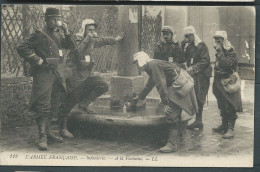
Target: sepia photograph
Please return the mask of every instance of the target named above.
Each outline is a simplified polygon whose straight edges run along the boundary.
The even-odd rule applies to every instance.
[[[158,6],[144,5],[58,5],[36,4],[2,4],[1,9],[1,90],[0,95],[1,139],[0,165],[45,166],[128,166],[151,167],[253,167],[254,139],[255,38],[255,8],[251,6],[184,6],[162,5]]]

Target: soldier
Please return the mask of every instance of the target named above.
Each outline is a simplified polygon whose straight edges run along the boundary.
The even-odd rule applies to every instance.
[[[39,139],[38,148],[41,150],[47,150],[47,139],[60,142],[63,140],[62,138],[54,135],[51,131],[50,125],[51,119],[51,114],[56,113],[54,112],[52,113],[51,109],[56,102],[54,101],[59,101],[59,96],[61,92],[66,93],[66,88],[64,74],[64,67],[63,65],[64,59],[62,51],[63,48],[68,49],[74,48],[75,44],[66,24],[61,22],[61,16],[58,9],[54,8],[46,8],[45,18],[46,24],[43,30],[36,30],[36,32],[32,34],[23,42],[16,48],[20,56],[31,65],[33,78],[32,94],[31,99],[31,108],[36,114],[36,121],[38,126],[39,132]],[[64,34],[59,31],[63,30]]]
[[[174,33],[173,27],[169,26],[164,26],[162,30],[164,41],[161,41],[157,46],[155,50],[154,57],[154,59],[157,59],[166,61],[170,62],[174,62],[181,65],[182,64],[186,62],[183,52],[176,38],[175,31]]]
[[[161,41],[157,46],[154,53],[154,59],[157,59],[170,62],[170,63],[174,62],[184,68],[185,68],[185,65],[183,63],[187,62],[186,61],[182,50],[177,40],[176,41],[176,36],[172,26],[164,26],[162,30],[164,41]],[[160,102],[156,110],[159,115],[164,109],[163,103],[161,102]],[[156,87],[159,92],[160,89],[160,85],[157,85]]]
[[[178,150],[178,139],[180,139],[180,135],[178,135],[179,126],[182,121],[187,121],[191,119],[190,115],[194,115],[197,111],[198,107],[192,79],[184,70],[180,68],[178,64],[174,63],[168,63],[168,62],[156,59],[151,59],[145,52],[139,52],[134,55],[134,62],[141,71],[145,71],[149,76],[149,78],[145,86],[137,97],[133,98],[130,107],[137,106],[141,106],[145,101],[146,97],[155,85],[160,84],[161,88],[159,92],[162,98],[162,103],[166,106],[165,111],[166,119],[169,124],[169,128],[170,130],[167,144],[159,150],[165,153],[174,152]],[[183,117],[182,110],[186,111],[189,115]],[[190,79],[189,82],[182,83],[184,79]],[[183,78],[177,82],[176,80],[179,76]],[[182,91],[182,94],[180,94],[180,88],[187,91]],[[178,93],[177,88],[179,91]]]
[[[195,86],[195,90],[199,109],[197,115],[196,113],[196,117],[195,122],[188,126],[188,129],[192,129],[191,130],[196,128],[203,129],[202,117],[203,107],[204,104],[206,99],[206,95],[207,95],[210,83],[210,79],[212,71],[212,68],[210,62],[210,58],[208,49],[205,43],[201,41],[196,32],[193,26],[189,26],[184,29],[185,38],[182,42],[182,47],[185,52],[185,56],[187,61],[187,72],[194,78]]]
[[[60,124],[61,131],[61,135],[68,138],[72,138],[73,136],[67,129],[67,120],[68,114],[73,107],[78,103],[80,103],[78,107],[84,111],[89,114],[96,114],[96,112],[89,107],[89,104],[95,100],[99,96],[108,91],[108,85],[104,79],[100,75],[92,73],[92,68],[94,64],[91,54],[93,48],[97,48],[102,46],[115,44],[120,41],[124,37],[124,33],[120,33],[116,38],[112,37],[97,37],[95,30],[97,26],[93,19],[86,19],[82,22],[82,26],[80,31],[77,35],[79,43],[76,49],[70,52],[69,56],[70,58],[67,64],[66,71],[70,71],[71,75],[66,79],[68,94],[61,105],[59,109],[59,116],[61,117]]]
[[[242,112],[242,105],[241,94],[240,90],[237,91],[231,94],[226,92],[222,83],[221,82],[222,79],[226,79],[231,77],[237,70],[238,59],[237,58],[237,54],[234,48],[231,44],[227,39],[227,35],[226,31],[216,31],[214,37],[216,43],[214,47],[216,50],[216,64],[214,68],[214,72],[213,93],[217,99],[218,107],[220,110],[220,114],[222,118],[222,124],[218,127],[213,129],[214,132],[220,133],[224,133],[223,138],[228,139],[234,137],[234,129],[235,123],[237,116],[236,112]]]

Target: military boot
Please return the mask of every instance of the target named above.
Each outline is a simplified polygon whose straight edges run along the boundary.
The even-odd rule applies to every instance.
[[[187,126],[187,129],[192,130],[196,129],[194,128],[199,128],[197,129],[202,130],[203,129],[202,116],[202,112],[203,106],[198,110],[200,111],[196,114],[196,118],[195,121],[191,124]]]
[[[36,120],[38,127],[39,132],[39,136],[38,149],[42,151],[47,150],[47,137],[46,130],[47,122],[47,118],[42,116],[39,116]]]
[[[167,143],[164,147],[160,148],[160,151],[164,153],[176,152],[178,149],[178,132],[177,128],[171,128],[169,134],[168,142]]]
[[[204,129],[202,128],[204,127],[202,122],[200,121],[194,121],[193,123],[187,126],[187,129],[191,130],[195,130],[193,129],[198,128],[200,130]]]
[[[55,135],[51,130],[51,121],[52,120],[48,119],[47,126],[47,137],[50,141],[57,142],[62,142],[63,140],[63,138]]]
[[[61,118],[60,116],[59,123],[60,129],[59,134],[64,138],[73,138],[74,136],[68,131],[67,126],[67,121],[68,117],[66,116],[62,116]]]
[[[230,120],[228,123],[228,130],[227,131],[223,136],[224,139],[229,139],[233,137],[234,137],[235,134],[234,129],[235,124],[235,120]]]
[[[223,118],[222,119],[222,124],[221,125],[217,127],[212,129],[214,132],[218,133],[222,133],[222,132],[226,133],[228,129],[228,123],[227,119]]]

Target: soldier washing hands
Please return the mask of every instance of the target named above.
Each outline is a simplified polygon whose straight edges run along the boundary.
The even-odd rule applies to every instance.
[[[159,150],[162,152],[174,152],[178,150],[178,139],[180,139],[179,130],[179,126],[181,122],[185,120],[187,121],[191,119],[190,115],[194,115],[198,109],[196,97],[193,85],[193,80],[178,64],[160,60],[156,59],[152,59],[144,52],[139,52],[134,55],[134,59],[133,63],[142,71],[144,71],[150,76],[145,86],[142,90],[137,97],[133,98],[130,107],[138,106],[142,106],[146,97],[153,88],[158,84],[160,84],[161,88],[159,91],[160,95],[162,98],[162,103],[166,106],[165,110],[166,120],[169,124],[169,130],[170,130],[167,144]],[[182,116],[182,110],[186,111],[188,115],[184,118],[185,112]],[[181,83],[185,79],[190,79],[189,82]]]

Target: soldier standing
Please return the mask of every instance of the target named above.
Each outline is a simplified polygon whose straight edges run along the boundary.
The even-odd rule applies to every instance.
[[[199,107],[198,112],[196,116],[195,122],[188,126],[188,129],[192,129],[191,130],[196,128],[203,129],[202,116],[203,108],[209,88],[212,69],[210,62],[210,58],[208,49],[205,43],[201,41],[196,32],[193,26],[189,26],[184,29],[185,38],[182,42],[182,47],[185,52],[185,54],[187,62],[187,72],[193,77],[195,85],[195,90],[197,98],[198,106]]]
[[[51,131],[50,125],[51,119],[51,114],[56,113],[51,111],[52,105],[57,103],[60,93],[64,94],[66,91],[66,87],[64,75],[64,59],[62,51],[63,48],[68,49],[74,48],[74,42],[70,33],[67,28],[66,24],[61,22],[61,16],[59,10],[55,8],[46,8],[45,18],[46,24],[43,30],[36,30],[36,32],[32,34],[23,42],[16,48],[20,56],[31,65],[32,69],[33,81],[31,101],[30,109],[36,112],[36,121],[38,126],[39,132],[39,139],[38,148],[41,150],[47,150],[47,139],[60,142],[63,140],[62,138],[54,135]],[[59,31],[63,30],[64,34]],[[56,28],[62,28],[60,30]]]
[[[218,127],[213,129],[214,132],[220,133],[224,133],[223,138],[228,139],[234,137],[234,129],[235,123],[237,116],[236,112],[242,112],[242,105],[241,94],[240,90],[237,91],[231,94],[231,93],[226,92],[222,83],[220,80],[230,78],[237,70],[237,65],[238,63],[237,54],[234,48],[231,44],[227,39],[227,35],[226,31],[216,31],[214,38],[216,43],[214,47],[216,50],[216,65],[214,71],[213,93],[217,99],[218,107],[220,110],[220,114],[222,118],[222,124]]]
[[[153,59],[157,59],[170,62],[170,63],[174,63],[173,62],[179,65],[183,68],[185,68],[185,66],[184,64],[186,61],[184,54],[181,48],[181,47],[176,39],[176,36],[172,26],[164,26],[161,32],[162,32],[164,40],[165,41],[162,41],[158,44],[157,45],[155,50]],[[162,102],[160,102],[156,110],[156,111],[158,114],[162,113],[165,107],[164,106]],[[159,83],[156,87],[159,93],[160,89],[160,87]],[[162,98],[161,96],[161,100],[163,100]]]
[[[162,30],[164,41],[161,41],[157,46],[155,50],[154,57],[154,59],[157,59],[167,61],[171,63],[172,62],[174,62],[181,65],[182,64],[186,62],[186,60],[183,53],[181,48],[176,38],[175,31],[174,33],[173,27],[169,26],[164,26]]]

